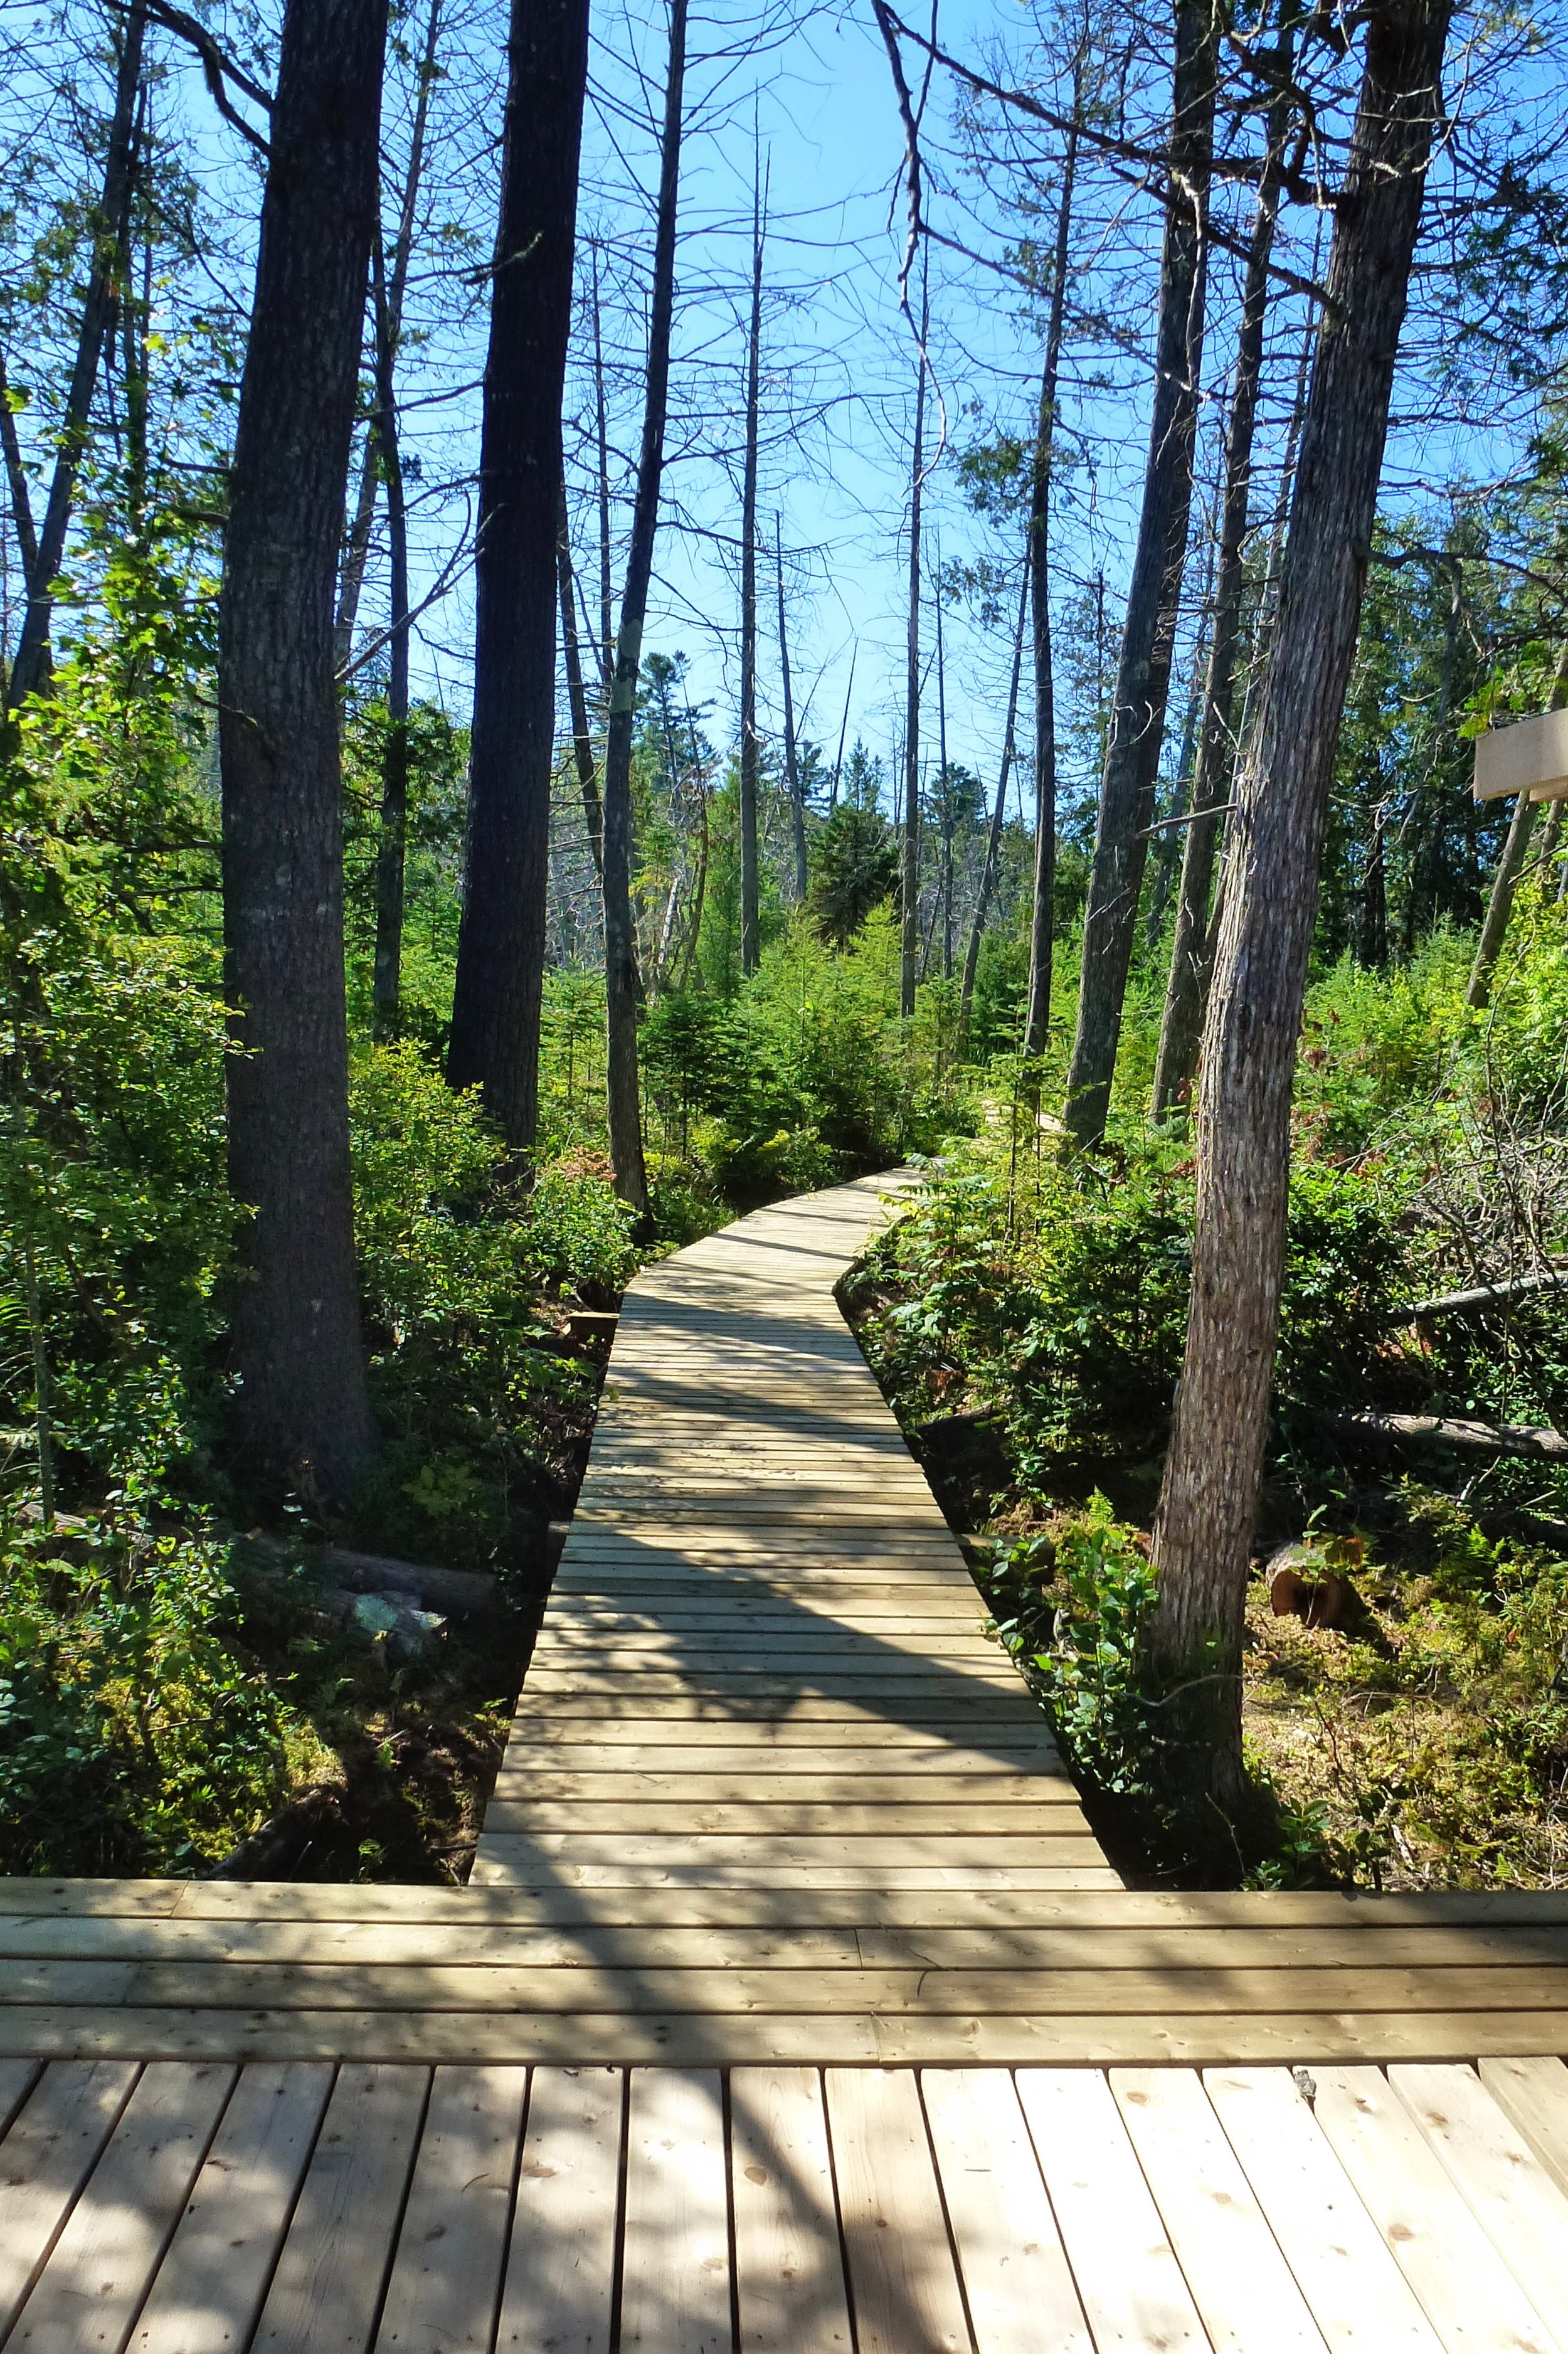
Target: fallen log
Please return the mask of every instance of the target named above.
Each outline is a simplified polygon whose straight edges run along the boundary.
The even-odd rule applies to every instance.
[[[1489,1424],[1461,1418],[1367,1410],[1323,1416],[1322,1420],[1336,1430],[1406,1441],[1425,1441],[1462,1449],[1554,1460],[1568,1460],[1568,1436],[1550,1427]]]
[[[335,1546],[315,1547],[292,1546],[254,1531],[240,1541],[246,1550],[260,1557],[267,1567],[290,1567],[302,1564],[320,1571],[334,1585],[355,1594],[400,1593],[446,1612],[480,1613],[496,1606],[499,1594],[495,1578],[488,1574],[451,1570],[427,1564],[416,1564]]]
[[[1552,1268],[1433,1297],[1390,1310],[1389,1330],[1442,1316],[1484,1310],[1554,1291],[1568,1289],[1568,1277],[1563,1269]]]

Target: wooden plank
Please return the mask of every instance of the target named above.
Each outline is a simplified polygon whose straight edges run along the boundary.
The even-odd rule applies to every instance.
[[[969,2354],[969,2336],[915,2075],[908,2069],[829,2069],[824,2081],[842,2222],[853,2296],[858,2354]]]
[[[732,2188],[740,2342],[747,2354],[849,2354],[852,2339],[838,2228],[836,2203],[821,2080],[810,2067],[732,2070],[729,2081]]]
[[[53,2249],[8,2342],[30,2354],[79,2354],[83,2348],[122,2349],[194,2182],[235,2081],[236,2070],[225,2065],[154,2062],[145,2068]]]
[[[496,1799],[486,1812],[486,1829],[494,1834],[567,1832],[576,1838],[610,1834],[734,1834],[756,1832],[773,1836],[885,1837],[903,1832],[924,1836],[959,1836],[981,1842],[1001,1835],[982,1802],[868,1802],[801,1800],[787,1795],[731,1800],[702,1799]],[[1088,1829],[1075,1795],[1036,1790],[1032,1803],[1016,1803],[1005,1813],[1006,1836],[1088,1837]]]
[[[1483,2057],[1478,2063],[1479,2079],[1489,2093],[1510,2119],[1558,2188],[1568,2193],[1568,2068],[1559,2057]]]
[[[48,2069],[0,2147],[0,2340],[12,2326],[132,2091],[139,2071],[133,2061],[122,2058],[60,2062]],[[41,2041],[31,2047],[41,2052],[48,2049]]]
[[[1568,2346],[1568,2200],[1472,2070],[1458,2066],[1398,2066],[1389,2070],[1389,2080],[1560,2348]]]
[[[1287,2067],[1224,2067],[1205,2073],[1204,2089],[1332,2354],[1440,2354],[1440,2342]]]
[[[606,2354],[610,2342],[625,2077],[617,2070],[535,2068],[533,2073],[496,2346],[497,2354],[540,2354],[540,2349],[562,2349],[562,2354]]]
[[[1012,2078],[1004,2070],[925,2071],[920,2090],[979,2354],[1035,2354],[1044,2343],[1055,2354],[1093,2354],[1091,2339]]]
[[[1325,2354],[1320,2333],[1195,2073],[1183,2070],[1114,2071],[1109,2080],[1118,2108],[1215,2354]]]
[[[373,2338],[430,2082],[426,2067],[349,2063],[338,2075],[253,2340],[254,2354],[365,2354]]]
[[[749,1804],[769,1810],[797,1806],[805,1793],[793,1792],[770,1762],[757,1759],[738,1776],[709,1773],[504,1770],[496,1782],[497,1797],[514,1806],[637,1807],[674,1804],[703,1807]],[[819,1812],[826,1808],[905,1807],[915,1810],[967,1808],[969,1821],[991,1809],[1077,1807],[1076,1792],[1065,1775],[994,1773],[971,1776],[927,1773],[914,1789],[906,1774],[840,1774],[832,1769],[831,1752],[812,1776],[809,1804]],[[1568,1959],[1568,1932],[1559,1933],[1559,1950]],[[9,1950],[4,1925],[0,1923],[0,1951]]]
[[[1315,2066],[1314,2114],[1441,2340],[1457,2354],[1558,2354],[1544,2326],[1405,2106],[1376,2067]]]
[[[722,2085],[718,2073],[640,2067],[632,2072],[630,2087],[620,2346],[666,2354],[730,2354],[732,2345],[728,2230]]]
[[[0,2137],[6,2131],[31,2093],[42,2070],[42,2062],[33,2057],[16,2057],[0,2062]]]
[[[1095,2071],[1050,2069],[1020,2072],[1016,2087],[1096,2346],[1160,2347],[1169,2354],[1183,2349],[1204,2354],[1207,2339],[1105,2077]]]
[[[331,2089],[334,2070],[325,2062],[249,2065],[242,2071],[139,2317],[131,2343],[132,2354],[215,2354],[248,2347]]]
[[[376,2354],[491,2354],[508,2234],[514,2171],[522,2133],[528,2077],[525,2067],[440,2067],[435,2071],[408,2196],[376,2340]]]

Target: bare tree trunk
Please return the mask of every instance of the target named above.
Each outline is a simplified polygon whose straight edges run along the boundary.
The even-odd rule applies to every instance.
[[[429,94],[437,77],[436,52],[444,0],[430,0],[411,133],[408,167],[400,207],[386,300],[393,354],[400,345],[402,318],[427,136]],[[352,657],[354,633],[368,554],[377,490],[386,461],[377,445],[382,404],[379,399],[366,435],[356,501],[344,554],[335,627],[334,668],[341,678]]]
[[[604,916],[607,1004],[607,1087],[609,1134],[616,1190],[642,1215],[648,1208],[638,1068],[636,939],[630,896],[632,824],[630,774],[636,699],[662,481],[673,314],[688,0],[672,0],[669,60],[662,133],[644,408],[632,522],[609,711],[604,784]]]
[[[760,376],[760,334],[763,250],[759,179],[754,186],[753,251],[747,382],[742,521],[741,648],[741,689],[739,775],[741,896],[741,959],[743,974],[755,973],[759,960],[759,879],[758,822],[758,747],[756,709],[758,635],[756,578],[757,507]]]
[[[113,323],[119,275],[126,255],[129,209],[132,187],[136,114],[147,14],[146,0],[132,0],[124,18],[100,203],[89,222],[92,256],[65,408],[55,440],[55,464],[36,553],[27,581],[27,600],[8,688],[8,707],[15,709],[47,683],[50,667],[49,639],[54,585],[63,560],[77,479],[89,438],[91,402],[105,339]]]
[[[1022,1049],[1025,1062],[1035,1063],[1047,1044],[1053,977],[1053,930],[1056,847],[1055,806],[1057,790],[1050,584],[1051,479],[1080,117],[1083,101],[1083,50],[1075,65],[1074,109],[1065,148],[1057,218],[1054,270],[1031,484],[1027,567],[1031,610],[1033,685],[1033,757],[1036,817],[1031,915],[1031,957]]]
[[[1472,1009],[1482,1010],[1489,1002],[1492,980],[1511,915],[1540,805],[1522,793],[1518,800],[1496,873],[1467,994],[1467,1002]],[[1564,642],[1545,708],[1561,709],[1568,699],[1568,644]]]
[[[291,0],[284,19],[250,331],[237,419],[218,663],[226,985],[235,1051],[227,1060],[229,1183],[249,1212],[234,1326],[243,1452],[263,1479],[329,1502],[345,1496],[366,1469],[374,1441],[359,1321],[349,1157],[339,738],[333,654],[333,602],[355,403],[366,270],[376,215],[378,117],[387,0],[339,0],[330,10]]]
[[[31,503],[29,487],[16,423],[16,413],[11,405],[4,355],[0,354],[0,451],[3,454],[25,595],[30,596],[37,570],[38,545]]]
[[[536,1133],[540,1013],[546,932],[549,820],[556,705],[555,636],[562,460],[560,413],[571,310],[577,172],[588,52],[588,0],[513,0],[500,215],[484,387],[476,577],[475,658],[464,890],[447,1075],[454,1087],[482,1087],[484,1106],[515,1149],[531,1148]]]
[[[404,907],[409,740],[409,600],[408,529],[395,393],[395,342],[379,235],[373,256],[378,403],[376,429],[387,499],[391,600],[387,735],[383,761],[383,786],[376,874],[376,927],[373,979],[373,1025],[378,1038],[394,1036],[398,1021]]]
[[[1235,765],[1234,690],[1245,576],[1245,562],[1257,399],[1260,386],[1273,247],[1290,116],[1287,105],[1277,101],[1267,119],[1266,158],[1247,264],[1227,436],[1214,607],[1202,730],[1182,859],[1181,882],[1153,1090],[1152,1116],[1161,1119],[1191,1087],[1201,1035],[1210,900],[1221,820],[1215,813],[1228,797]],[[1283,35],[1286,71],[1289,64],[1289,28]]]
[[[921,511],[922,501],[928,303],[923,296],[911,473],[909,574],[906,654],[906,694],[904,754],[905,798],[901,870],[901,938],[900,1013],[906,1020],[914,1014],[920,939],[918,907],[919,878],[919,791]]]
[[[852,658],[840,736],[829,801],[830,814],[837,807],[846,737],[852,701],[854,673],[859,645],[855,642],[852,647]]]
[[[995,880],[998,854],[1005,823],[1006,793],[1015,756],[1015,722],[1021,680],[1022,647],[1031,583],[1031,567],[1024,562],[999,780],[961,980],[959,1034],[961,1046],[966,1035],[978,969],[980,952]]]
[[[1065,1112],[1067,1129],[1079,1148],[1092,1148],[1104,1136],[1151,820],[1187,536],[1203,338],[1207,203],[1211,173],[1220,12],[1213,0],[1176,0],[1173,103],[1149,462],[1101,790],[1096,852],[1085,918],[1078,1018]]]
[[[779,626],[784,715],[786,773],[791,814],[797,903],[804,903],[809,885],[806,834],[795,729],[791,676],[788,643],[786,608],[781,545],[781,518],[776,515],[776,558],[779,600]]]
[[[603,819],[581,661],[564,474],[558,514],[557,587],[575,758],[591,856],[597,876],[603,885]]]
[[[599,552],[599,660],[601,672],[607,691],[613,676],[615,658],[613,606],[611,511],[607,395],[602,347],[599,253],[597,241],[591,250],[592,272],[591,302],[593,365],[595,387]]]
[[[948,739],[945,695],[945,657],[939,544],[938,545],[934,600],[936,629],[936,660],[938,707],[938,779],[941,863],[940,898],[943,950],[942,971],[944,980],[951,978],[953,963],[953,898],[954,884],[953,832],[950,781],[948,776]]]
[[[1248,1554],[1254,1531],[1277,1341],[1289,1177],[1291,1102],[1327,807],[1373,528],[1394,368],[1434,133],[1444,116],[1440,70],[1452,0],[1382,0],[1366,13],[1364,75],[1335,230],[1282,580],[1278,624],[1232,830],[1230,878],[1202,1055],[1192,1298],[1185,1354],[1153,1543],[1160,1585],[1150,1652],[1171,1691],[1168,1776],[1231,1819],[1246,1794],[1241,1748],[1240,1663]]]

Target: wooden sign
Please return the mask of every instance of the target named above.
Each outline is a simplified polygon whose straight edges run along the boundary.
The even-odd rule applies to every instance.
[[[1491,730],[1476,740],[1474,795],[1479,801],[1523,792],[1535,801],[1568,798],[1568,709],[1562,709]]]

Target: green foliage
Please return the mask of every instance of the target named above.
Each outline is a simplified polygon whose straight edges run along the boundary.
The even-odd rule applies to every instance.
[[[1038,1534],[999,1543],[990,1588],[998,1633],[1044,1702],[1068,1760],[1095,1788],[1122,1797],[1149,1794],[1157,1746],[1153,1727],[1157,1695],[1142,1657],[1144,1634],[1158,1591],[1142,1532],[1118,1521],[1106,1496],[1096,1490],[1084,1514],[1056,1524],[1053,1539]]]
[[[853,939],[872,912],[893,897],[899,880],[899,850],[890,826],[875,808],[844,800],[818,828],[811,847],[808,911],[820,938],[830,946],[843,947]]]

